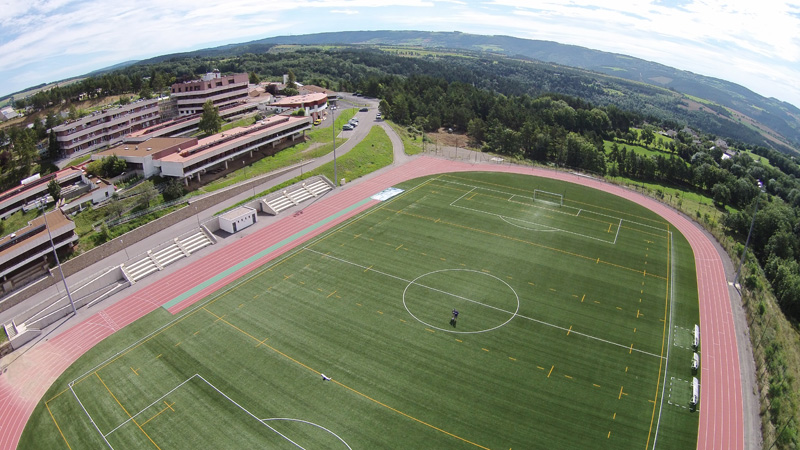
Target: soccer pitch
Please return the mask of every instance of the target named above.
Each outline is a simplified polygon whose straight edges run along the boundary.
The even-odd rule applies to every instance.
[[[85,354],[56,381],[37,407],[22,437],[19,448],[148,448],[171,449],[220,448],[465,448],[580,448],[683,449],[697,446],[698,413],[687,408],[690,395],[691,328],[698,322],[697,288],[693,252],[684,238],[659,216],[627,200],[573,184],[523,175],[475,172],[441,175],[409,181],[396,186],[404,191],[280,257],[175,316],[161,308],[115,334]]]

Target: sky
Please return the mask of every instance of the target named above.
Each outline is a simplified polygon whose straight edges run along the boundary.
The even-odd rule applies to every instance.
[[[0,96],[36,85],[61,80],[127,61],[276,36],[336,31],[385,30],[459,31],[466,33],[511,36],[528,39],[547,40],[633,56],[681,69],[734,82],[766,97],[773,97],[800,107],[800,0],[498,0],[476,1],[441,0],[233,0],[205,2],[185,0],[0,0]]]

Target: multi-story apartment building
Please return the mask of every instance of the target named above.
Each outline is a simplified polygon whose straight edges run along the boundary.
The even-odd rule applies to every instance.
[[[227,168],[230,162],[242,157],[251,157],[256,150],[270,155],[302,139],[306,131],[312,128],[312,117],[304,117],[276,115],[249,126],[234,128],[221,133],[202,138],[193,137],[187,138],[154,137],[150,136],[128,137],[123,144],[91,155],[95,161],[114,154],[126,161],[128,166],[126,171],[140,174],[146,178],[156,175],[183,179],[185,183],[195,179],[202,183],[201,175],[219,168]]]
[[[210,99],[214,105],[219,108],[245,100],[248,96],[248,89],[249,75],[244,73],[223,76],[218,72],[213,72],[205,75],[202,79],[173,84],[171,88],[170,98],[175,103],[178,116],[197,114],[202,112],[203,104]]]
[[[67,252],[78,240],[78,236],[74,233],[75,225],[73,221],[66,217],[60,208],[46,213],[46,222],[44,216],[40,216],[29,222],[28,226],[0,239],[0,297],[7,294],[35,279],[47,274],[49,263],[54,258],[53,253],[54,249],[60,254]]]
[[[70,156],[76,153],[85,153],[122,142],[123,136],[155,124],[160,119],[158,99],[148,99],[96,112],[88,116],[53,127],[60,147],[65,156]]]

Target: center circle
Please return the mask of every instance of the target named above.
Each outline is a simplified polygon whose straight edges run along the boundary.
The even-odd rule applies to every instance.
[[[411,317],[430,328],[451,333],[466,334],[482,333],[494,330],[507,324],[517,315],[520,305],[518,294],[510,285],[500,278],[485,272],[468,269],[444,269],[423,274],[408,283],[403,292],[403,305]],[[458,320],[452,321],[452,309],[459,310]]]

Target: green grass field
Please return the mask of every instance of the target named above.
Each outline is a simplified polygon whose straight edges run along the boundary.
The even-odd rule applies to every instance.
[[[692,327],[699,320],[693,255],[685,239],[658,216],[628,201],[579,186],[528,176],[469,172],[414,180],[399,185],[403,192],[274,261],[174,317],[162,307],[105,340],[84,355],[53,384],[34,413],[22,437],[20,448],[149,448],[172,449],[217,448],[448,448],[647,449],[684,449],[696,446],[698,414],[688,409]],[[461,311],[457,323],[450,323],[453,308]]]

